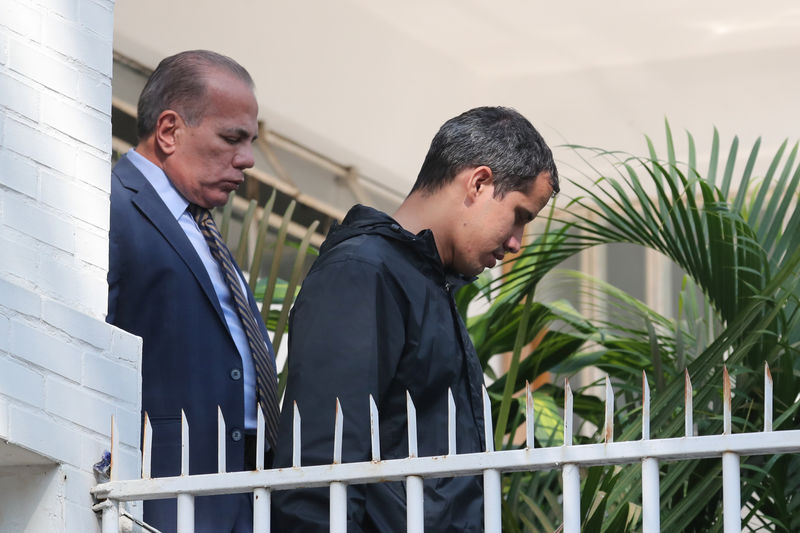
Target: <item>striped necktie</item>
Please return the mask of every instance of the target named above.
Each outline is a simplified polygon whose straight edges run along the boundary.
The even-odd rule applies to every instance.
[[[264,413],[267,439],[273,450],[275,449],[279,414],[276,373],[257,320],[250,308],[246,294],[242,290],[241,282],[230,251],[225,244],[208,209],[203,208],[191,203],[187,209],[197,223],[208,245],[212,255],[219,265],[245,332],[255,366],[258,401]]]

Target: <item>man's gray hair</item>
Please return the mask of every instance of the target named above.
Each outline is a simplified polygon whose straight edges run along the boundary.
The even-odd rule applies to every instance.
[[[229,57],[207,50],[192,50],[178,53],[162,60],[147,80],[139,99],[138,106],[137,131],[139,139],[145,139],[154,132],[159,114],[168,109],[176,111],[186,123],[192,126],[199,124],[203,117],[206,107],[207,73],[216,69],[223,70],[244,82],[252,88],[254,84],[252,78],[245,68]]]
[[[559,191],[558,173],[551,151],[539,133],[527,119],[515,110],[503,107],[478,107],[465,112],[447,121],[436,134],[411,192],[419,191],[433,192],[450,182],[462,170],[485,165],[491,169],[494,177],[494,195],[501,197],[510,191],[526,191],[533,181],[543,172],[548,172],[554,194]]]

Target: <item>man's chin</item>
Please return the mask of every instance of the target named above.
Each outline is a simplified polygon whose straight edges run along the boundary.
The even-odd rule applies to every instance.
[[[235,192],[233,191],[222,190],[210,195],[203,199],[207,206],[203,206],[209,209],[222,206],[226,204],[229,199],[231,193]]]

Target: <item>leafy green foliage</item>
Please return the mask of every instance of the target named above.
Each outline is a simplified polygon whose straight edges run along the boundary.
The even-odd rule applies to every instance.
[[[769,363],[774,380],[775,427],[796,427],[800,419],[795,401],[800,390],[800,311],[800,231],[798,146],[781,145],[763,176],[755,174],[761,144],[759,139],[747,155],[743,171],[736,173],[739,143],[735,138],[726,156],[721,154],[718,132],[714,132],[709,166],[704,175],[697,169],[695,139],[688,134],[688,165],[677,164],[673,134],[666,124],[667,158],[659,159],[653,142],[647,138],[649,157],[637,158],[601,150],[573,147],[598,176],[591,185],[569,184],[577,193],[558,214],[551,210],[547,228],[528,245],[507,274],[496,280],[485,278],[459,296],[458,307],[464,314],[470,300],[489,295],[492,302],[483,314],[469,319],[468,326],[482,363],[487,366],[492,353],[512,352],[509,371],[490,385],[497,446],[521,446],[515,438],[524,419],[520,398],[526,384],[546,371],[561,377],[537,391],[538,405],[549,417],[560,416],[551,406],[563,403],[563,378],[592,365],[609,374],[617,392],[615,417],[619,440],[633,440],[641,437],[641,372],[646,371],[652,391],[651,422],[653,438],[683,435],[684,369],[693,379],[697,434],[721,434],[721,376],[724,363],[735,378],[733,408],[734,432],[760,431],[763,424],[763,363]],[[564,302],[533,303],[538,283],[564,260],[595,245],[630,243],[664,254],[686,273],[679,300],[677,318],[665,317],[617,288],[578,274],[569,274],[585,293],[602,300],[609,312],[601,319],[586,319]],[[721,531],[720,461],[707,460],[661,464],[662,529],[685,531]],[[800,462],[797,456],[743,458],[741,498],[750,515],[743,523],[754,530],[797,531],[800,481]],[[589,468],[582,477],[583,531],[635,531],[641,528],[641,467]],[[560,524],[559,476],[540,472],[505,476],[504,528],[510,531],[551,531]],[[579,419],[602,427],[603,407],[595,397],[577,391],[574,407]],[[555,444],[554,434],[536,433],[537,446]],[[611,163],[611,173],[601,171],[595,162]],[[533,353],[522,359],[523,347],[533,343]],[[563,422],[548,425],[556,432]],[[553,399],[545,405],[543,395]]]

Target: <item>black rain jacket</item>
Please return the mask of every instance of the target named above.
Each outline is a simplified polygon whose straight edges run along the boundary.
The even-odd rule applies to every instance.
[[[306,279],[292,311],[289,337],[288,380],[281,419],[275,466],[284,467],[292,464],[292,405],[296,401],[302,420],[302,465],[331,464],[333,457],[335,400],[339,398],[344,416],[342,462],[371,461],[369,394],[373,396],[379,411],[381,460],[408,457],[406,390],[416,406],[419,456],[447,455],[447,390],[452,389],[457,413],[457,453],[483,451],[482,385],[483,375],[475,350],[455,306],[451,291],[465,280],[445,272],[429,229],[415,236],[400,227],[390,216],[359,204],[350,210],[342,224],[332,229]],[[477,476],[424,480],[425,531],[482,531],[482,482]],[[348,531],[406,531],[405,489],[402,481],[348,486]],[[273,530],[283,532],[327,532],[329,521],[329,488],[273,492]]]

